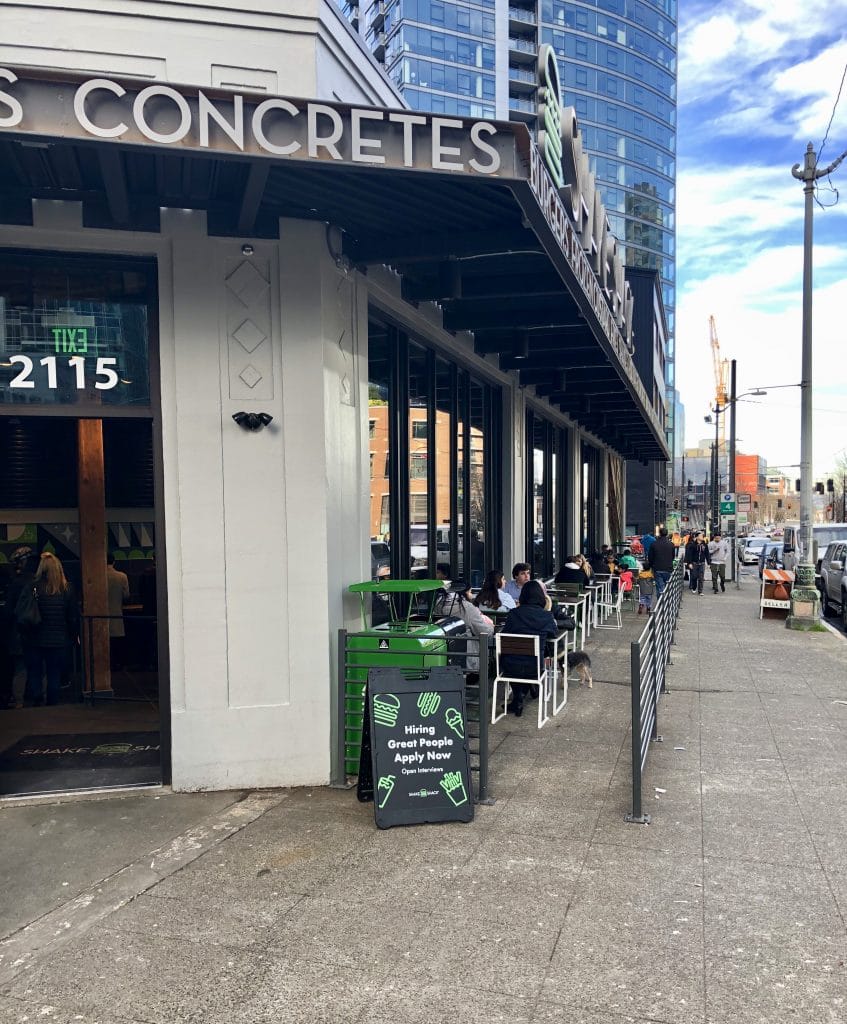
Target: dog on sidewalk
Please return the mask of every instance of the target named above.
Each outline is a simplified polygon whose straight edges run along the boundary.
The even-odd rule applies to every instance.
[[[589,655],[583,651],[573,651],[567,653],[567,664],[569,672],[574,669],[578,674],[580,685],[587,684],[588,688],[593,688],[593,678],[591,672],[591,660]]]

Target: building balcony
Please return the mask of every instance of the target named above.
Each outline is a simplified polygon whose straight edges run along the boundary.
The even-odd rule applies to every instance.
[[[537,59],[538,47],[535,41],[516,37],[510,35],[509,40],[509,46],[510,58],[517,63],[527,64],[532,63],[534,64]]]
[[[524,9],[518,7],[510,6],[508,10],[509,19],[510,23],[515,22],[518,28],[522,25],[537,26],[537,16],[534,9],[530,10]]]
[[[384,61],[386,56],[386,33],[382,31],[369,31],[366,36],[366,40],[369,47],[375,58],[380,61]]]
[[[512,96],[509,95],[508,104],[510,120],[519,120],[530,125],[534,125],[537,120],[537,106],[534,101]]]
[[[384,28],[386,4],[383,0],[378,0],[371,7],[368,13],[368,22],[367,26],[368,30],[376,32]]]
[[[535,71],[528,68],[517,67],[510,65],[508,69],[508,77],[510,90],[517,94],[522,94],[526,96],[534,94],[537,87],[537,77]]]

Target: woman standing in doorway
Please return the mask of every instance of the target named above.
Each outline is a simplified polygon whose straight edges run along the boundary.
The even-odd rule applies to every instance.
[[[75,592],[65,576],[61,562],[52,552],[43,552],[35,576],[35,584],[41,622],[36,628],[36,646],[30,649],[27,659],[27,678],[24,704],[36,707],[44,702],[43,678],[46,673],[46,705],[58,704],[62,675],[65,668],[68,648],[78,637],[79,619]]]

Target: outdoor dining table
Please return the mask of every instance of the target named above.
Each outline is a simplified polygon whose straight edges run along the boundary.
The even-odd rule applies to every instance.
[[[566,607],[571,610],[577,622],[577,628],[573,632],[573,649],[576,650],[577,633],[580,637],[579,648],[583,649],[585,644],[589,594],[583,593],[575,598],[556,591],[554,587],[549,593],[559,605]]]

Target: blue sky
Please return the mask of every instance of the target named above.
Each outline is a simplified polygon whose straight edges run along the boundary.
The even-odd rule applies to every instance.
[[[677,384],[685,405],[687,446],[712,433],[702,421],[715,394],[708,317],[714,315],[723,356],[738,360],[738,393],[763,385],[790,384],[800,381],[803,223],[803,185],[791,176],[791,165],[802,162],[808,141],[819,151],[847,62],[847,4],[807,0],[802,5],[786,0],[680,0],[676,335],[677,339]],[[832,184],[842,192],[839,201],[823,178],[817,195],[829,209],[814,208],[814,471],[819,478],[834,466],[836,456],[847,448],[847,160],[832,174]],[[771,466],[799,463],[799,389],[789,388],[738,405],[739,450],[765,456]],[[826,165],[847,149],[847,81],[818,163]]]

